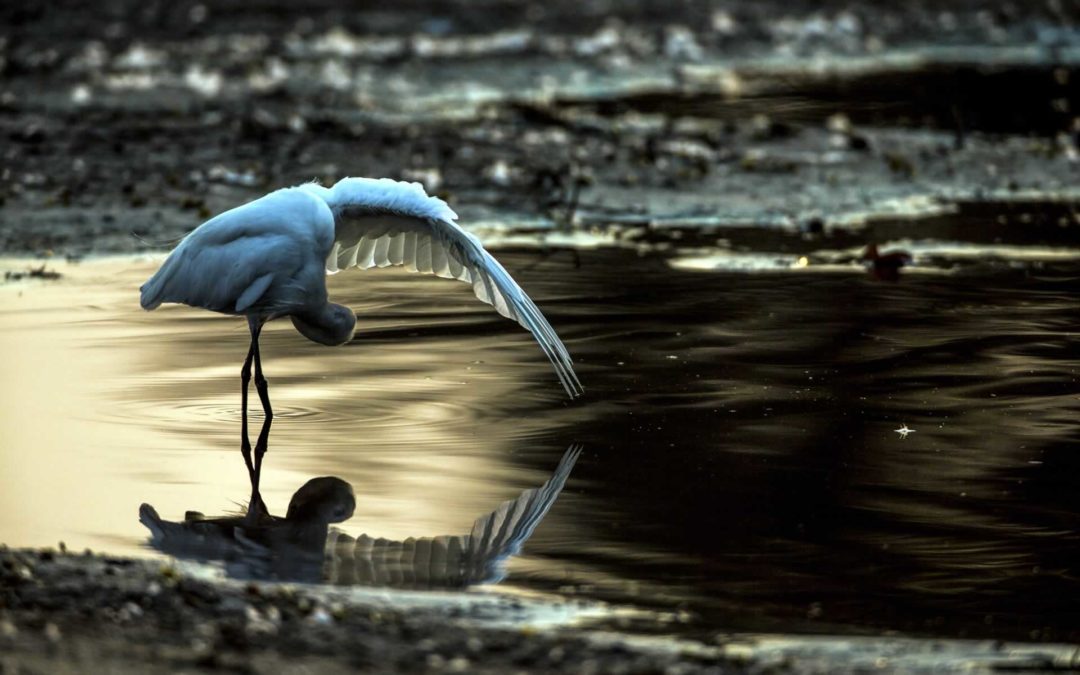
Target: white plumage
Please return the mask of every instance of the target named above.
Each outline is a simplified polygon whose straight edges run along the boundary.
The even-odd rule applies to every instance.
[[[330,189],[313,183],[277,191],[212,218],[185,238],[153,277],[141,289],[141,305],[150,310],[165,302],[176,302],[230,314],[257,315],[262,321],[296,313],[309,314],[327,302],[323,270],[331,274],[353,267],[361,269],[402,265],[406,270],[469,282],[477,297],[530,331],[554,366],[561,383],[572,398],[583,391],[566,348],[534,303],[475,237],[456,224],[457,216],[444,201],[427,195],[419,184],[382,179],[344,178]]]
[[[313,183],[276,191],[210,219],[184,238],[154,275],[141,288],[141,305],[150,311],[166,301],[247,317],[253,340],[245,367],[244,393],[246,398],[248,372],[254,361],[256,383],[265,412],[271,413],[258,350],[258,337],[264,321],[289,315],[297,329],[308,338],[330,346],[351,340],[357,319],[350,309],[328,301],[325,276],[352,267],[363,269],[400,265],[411,271],[469,282],[478,298],[528,329],[551,362],[562,385],[571,398],[583,392],[565,346],[534,303],[475,237],[456,224],[457,216],[444,201],[427,195],[420,185],[384,179],[344,178],[330,188]],[[258,466],[248,461],[249,471],[254,468],[253,487],[257,487]]]

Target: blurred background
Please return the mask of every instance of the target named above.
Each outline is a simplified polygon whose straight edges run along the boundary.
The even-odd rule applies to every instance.
[[[602,213],[695,216],[835,227],[886,208],[910,213],[915,199],[1063,190],[1076,187],[1079,9],[1070,2],[923,1],[900,3],[850,2],[404,2],[391,6],[338,3],[158,2],[4,3],[0,49],[0,105],[5,143],[0,188],[5,207],[0,243],[9,252],[140,250],[131,232],[167,240],[189,231],[191,223],[270,187],[351,175],[378,175],[419,181],[432,191],[452,198],[467,222],[513,214],[515,228],[534,218],[611,226]],[[74,205],[93,237],[71,236],[67,207]],[[564,208],[579,189],[583,214]]]

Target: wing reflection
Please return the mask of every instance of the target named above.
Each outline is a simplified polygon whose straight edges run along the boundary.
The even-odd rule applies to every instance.
[[[254,520],[244,516],[208,518],[196,512],[188,512],[182,522],[164,521],[150,504],[140,506],[140,520],[150,531],[149,546],[177,558],[224,563],[226,574],[234,578],[425,589],[463,588],[472,585],[502,581],[508,559],[518,553],[557,499],[580,454],[581,446],[569,447],[550,478],[541,487],[527,490],[475,521],[469,534],[394,541],[362,535],[356,538],[329,526],[352,517],[356,502],[351,486],[336,476],[311,479],[293,495],[285,518],[265,514]]]

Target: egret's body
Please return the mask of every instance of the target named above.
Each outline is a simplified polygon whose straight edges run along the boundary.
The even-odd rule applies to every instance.
[[[193,231],[176,247],[158,271],[141,288],[141,305],[150,311],[163,303],[179,303],[248,318],[252,340],[242,373],[243,433],[242,448],[256,497],[261,457],[265,452],[269,423],[265,423],[252,459],[247,433],[247,387],[254,364],[256,385],[268,422],[272,415],[257,343],[264,322],[287,315],[303,336],[325,345],[341,345],[352,339],[357,318],[349,308],[329,302],[325,277],[342,269],[404,265],[407,269],[472,283],[475,295],[530,331],[552,363],[563,386],[572,398],[582,391],[566,349],[542,314],[503,268],[482,246],[477,238],[455,224],[456,215],[442,200],[428,196],[418,184],[347,177],[329,188],[314,184],[282,189],[214,217]]]
[[[334,220],[327,204],[309,192],[293,188],[276,192],[216,216],[196,229],[179,244],[159,270],[141,289],[141,304],[146,309],[153,309],[164,302],[180,303],[224,313],[250,316],[266,320],[280,316],[317,311],[327,304],[325,280],[325,262],[334,241]]]

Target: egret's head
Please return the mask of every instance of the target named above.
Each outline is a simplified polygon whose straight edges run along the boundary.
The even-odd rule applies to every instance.
[[[356,503],[353,490],[349,483],[337,477],[330,476],[311,479],[295,492],[290,502],[286,515],[287,520],[304,524],[320,524],[339,523],[349,519],[354,513]]]
[[[356,314],[349,308],[338,304],[328,303],[316,312],[301,314],[293,314],[291,318],[294,325],[299,332],[310,340],[324,345],[335,346],[344,344],[352,339],[356,323]]]

